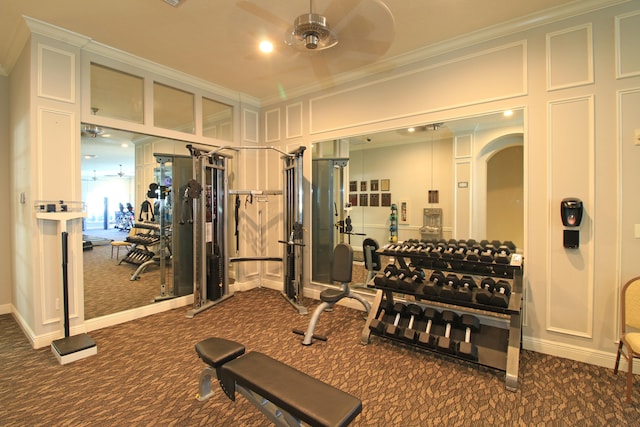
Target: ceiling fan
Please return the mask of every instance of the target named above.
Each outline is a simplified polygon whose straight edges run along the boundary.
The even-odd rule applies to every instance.
[[[115,174],[107,175],[103,175],[106,177],[113,177],[117,176],[121,178],[127,175],[125,174],[127,173],[123,172],[122,165],[121,163],[119,166],[119,172]]]
[[[91,176],[86,176],[81,179],[84,181],[97,181],[98,179],[96,170],[94,168],[93,173],[93,175]]]
[[[96,137],[101,135],[104,133],[104,129],[98,126],[89,124],[82,124],[81,129],[81,136],[87,136],[92,138],[96,138]]]
[[[285,46],[290,46],[299,56],[288,54],[286,50],[281,50],[279,58],[291,67],[297,66],[292,61],[302,60],[311,62],[315,74],[319,81],[329,80],[338,74],[354,70],[374,62],[388,51],[395,36],[395,21],[388,7],[381,0],[309,0],[309,12],[300,15],[292,14],[290,3],[285,4],[277,2],[278,6],[269,9],[263,6],[263,1],[255,0],[238,0],[235,5],[242,11],[250,14],[267,24],[265,28],[272,39],[281,38]],[[263,34],[264,30],[255,32]]]

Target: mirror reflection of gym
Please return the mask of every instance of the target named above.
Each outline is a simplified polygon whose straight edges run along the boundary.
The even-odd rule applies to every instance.
[[[406,217],[396,225],[398,240],[432,238],[434,230],[441,239],[477,239],[510,240],[522,249],[524,224],[523,201],[523,184],[524,110],[514,110],[415,126],[412,132],[404,128],[315,143],[313,147],[312,176],[313,195],[312,204],[313,231],[312,238],[312,282],[329,283],[330,261],[322,254],[330,254],[339,242],[350,242],[356,250],[356,259],[364,264],[364,254],[359,251],[365,238],[374,238],[381,247],[391,239],[391,205],[404,207]],[[350,222],[349,232],[339,225]],[[365,280],[366,272],[356,277]],[[434,218],[434,212],[440,214],[440,218]],[[439,226],[435,230],[432,221]]]
[[[180,199],[180,182],[186,182],[191,176],[192,164],[189,155],[178,154],[183,151],[187,154],[186,143],[87,124],[83,124],[81,145],[82,161],[82,192],[87,211],[83,224],[84,256],[85,318],[90,319],[144,306],[158,301],[192,293],[191,262],[187,252],[191,249],[191,230],[175,227],[177,203]],[[172,268],[182,264],[188,264],[188,268]]]

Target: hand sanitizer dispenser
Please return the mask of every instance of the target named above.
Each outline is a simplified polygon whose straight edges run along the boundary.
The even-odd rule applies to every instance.
[[[580,199],[574,198],[564,198],[561,203],[561,216],[562,222],[565,227],[579,227],[581,223],[583,212],[583,203]],[[568,230],[564,230],[563,244],[565,248],[579,248],[579,230]]]

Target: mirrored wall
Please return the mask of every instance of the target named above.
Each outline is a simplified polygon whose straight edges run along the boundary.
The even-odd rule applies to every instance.
[[[192,164],[186,142],[162,138],[83,123],[81,140],[82,168],[82,197],[86,205],[87,215],[83,221],[84,261],[85,319],[90,319],[136,308],[192,292],[191,263],[192,229],[189,223],[176,227],[181,206],[181,192],[192,175]],[[179,269],[175,267],[186,263],[186,268]]]
[[[312,212],[314,231],[312,238],[312,280],[328,284],[331,252],[338,242],[350,242],[355,249],[361,248],[364,238],[374,238],[380,246],[394,240],[468,239],[511,240],[521,249],[523,245],[524,215],[523,196],[524,110],[510,110],[434,123],[424,123],[411,127],[315,143],[312,152],[313,199]]]

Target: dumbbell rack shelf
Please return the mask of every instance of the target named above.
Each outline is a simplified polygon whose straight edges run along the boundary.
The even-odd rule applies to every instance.
[[[412,252],[406,253],[381,249],[378,254],[391,257],[404,269],[408,268],[407,260],[414,265],[422,265],[426,277],[425,282],[417,284],[412,290],[376,285],[372,282],[367,286],[377,290],[374,300],[361,336],[361,344],[368,344],[372,335],[414,347],[418,349],[432,352],[436,351],[405,340],[399,337],[375,333],[369,327],[374,319],[378,318],[383,308],[394,306],[394,294],[402,294],[407,305],[413,303],[425,307],[432,307],[440,311],[451,310],[459,314],[467,313],[488,320],[481,321],[480,330],[471,334],[471,341],[478,349],[478,361],[463,360],[505,372],[505,385],[507,390],[516,391],[518,386],[518,374],[521,343],[521,320],[523,269],[522,257],[516,256],[509,265],[502,264],[497,272],[493,271],[491,263],[475,261],[456,260],[455,268],[449,263],[441,264],[436,267],[430,265],[431,260],[427,254]],[[443,298],[436,295],[426,295],[423,291],[431,274],[435,270],[456,274],[489,277],[506,280],[511,284],[512,290],[507,308],[477,303],[476,298],[477,288],[472,293],[471,301]],[[450,336],[453,340],[464,341],[465,330],[453,327]],[[435,322],[431,329],[431,335],[444,336],[445,326]],[[413,329],[425,331],[427,321],[422,319],[414,323]],[[381,320],[386,323],[393,323],[396,313],[387,313],[386,309],[384,316]],[[400,320],[399,327],[407,327],[409,320],[407,315]],[[456,358],[457,354],[437,353]]]

